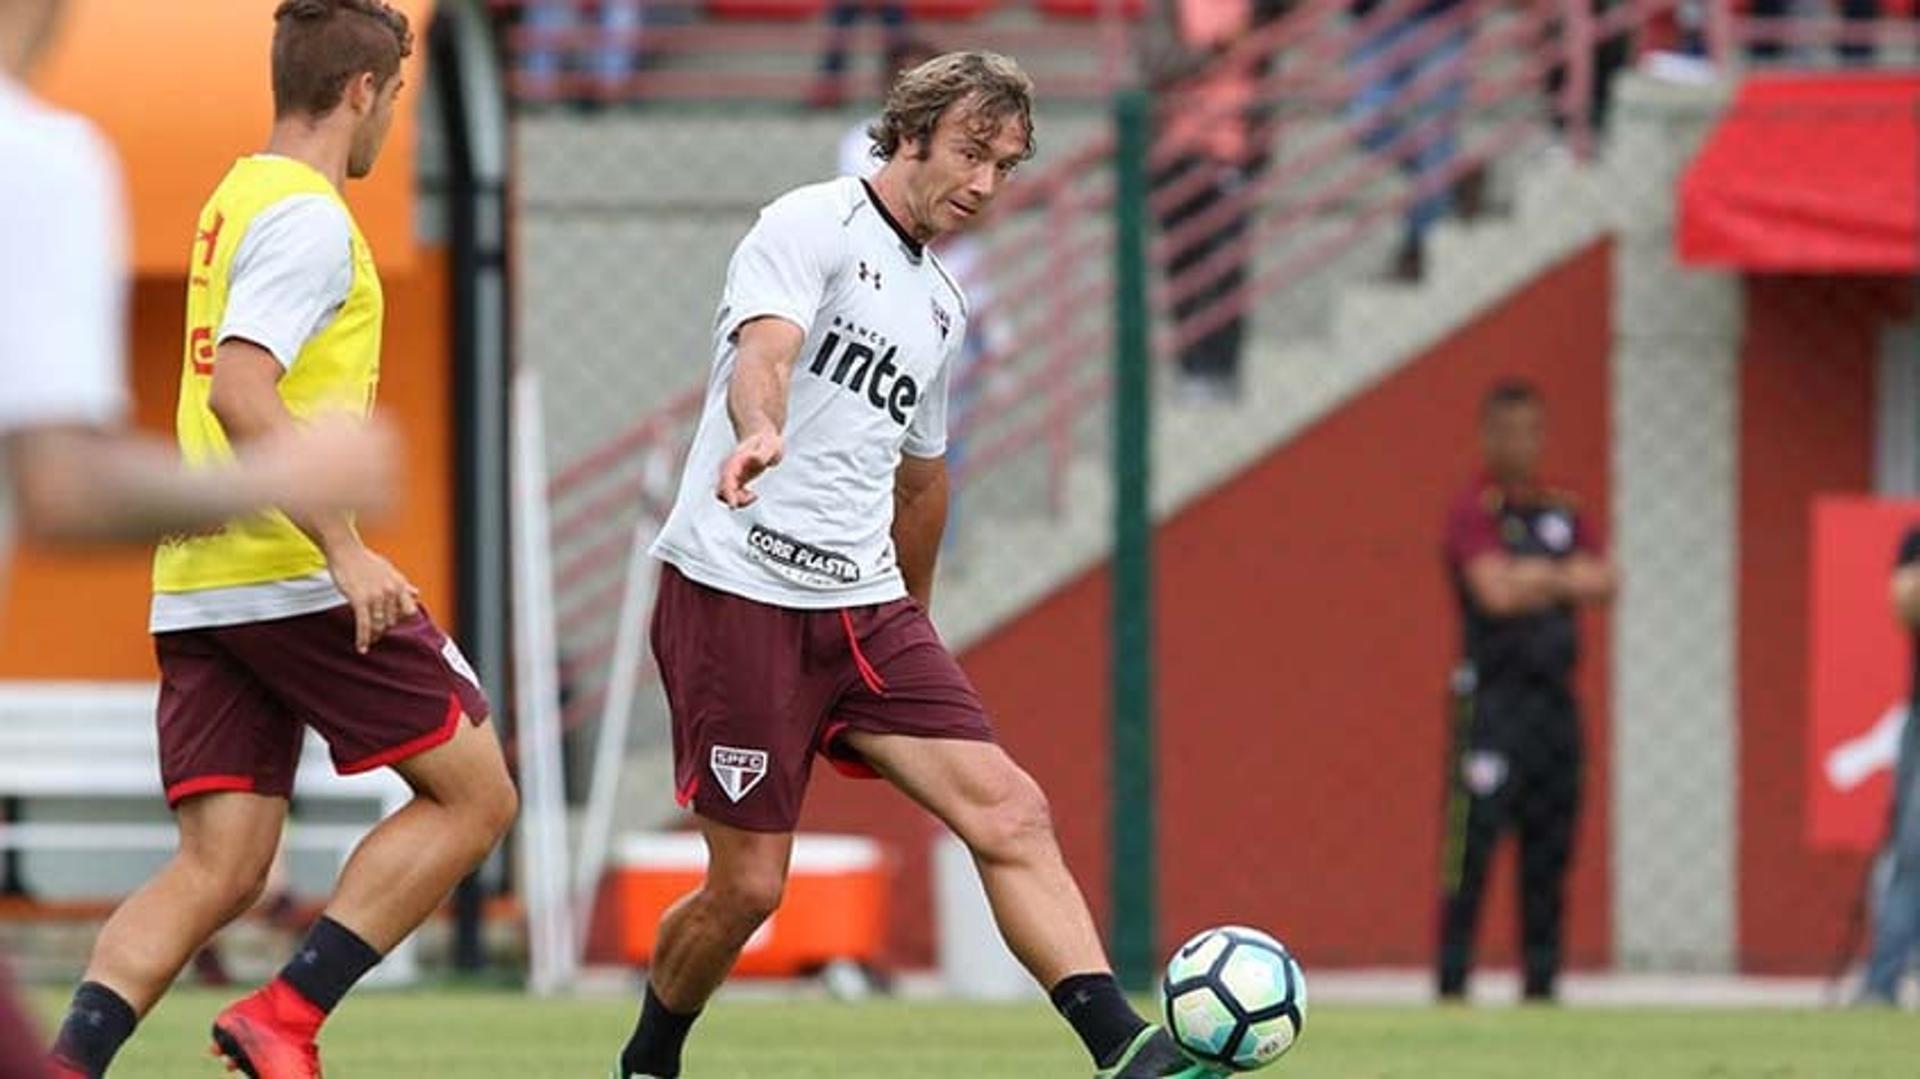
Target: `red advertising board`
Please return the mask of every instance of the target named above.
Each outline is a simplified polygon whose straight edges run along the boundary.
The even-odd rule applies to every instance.
[[[1897,622],[1890,607],[1889,581],[1901,539],[1907,530],[1920,524],[1920,501],[1847,497],[1821,497],[1814,504],[1811,579],[1811,634],[1807,824],[1809,844],[1820,849],[1872,851],[1883,837],[1893,764],[1910,692],[1911,647],[1908,631]]]

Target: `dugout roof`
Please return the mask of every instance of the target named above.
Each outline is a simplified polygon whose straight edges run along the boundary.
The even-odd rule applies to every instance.
[[[1836,73],[1750,77],[1680,181],[1677,241],[1681,262],[1693,266],[1790,273],[1908,273],[1920,268],[1920,76]]]
[[[85,113],[99,125],[118,151],[128,188],[132,265],[141,276],[182,276],[193,224],[205,199],[233,159],[262,147],[272,122],[269,51],[274,4],[265,0],[191,0],[187,2],[128,2],[124,0],[73,0],[54,50],[43,65],[35,86],[52,101]],[[416,112],[425,92],[422,63],[434,0],[395,0],[409,16],[416,38],[397,117],[374,176],[348,185],[347,197],[383,271],[409,270],[417,253],[413,224]]]

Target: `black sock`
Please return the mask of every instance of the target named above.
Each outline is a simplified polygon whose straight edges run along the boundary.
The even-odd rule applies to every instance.
[[[672,1079],[680,1075],[680,1056],[686,1039],[700,1012],[683,1015],[672,1012],[660,1001],[649,980],[647,986],[641,1015],[634,1032],[622,1053],[621,1066],[623,1077],[637,1075]]]
[[[1075,974],[1063,979],[1049,991],[1052,1003],[1081,1039],[1099,1068],[1109,1067],[1116,1062],[1134,1038],[1149,1024],[1135,1012],[1112,973]]]
[[[323,916],[312,927],[293,956],[280,972],[278,977],[324,1013],[330,1013],[358,980],[381,960],[381,955],[357,935],[336,921]]]
[[[96,982],[84,982],[76,990],[68,1013],[61,1027],[54,1049],[55,1057],[93,1077],[102,1076],[120,1047],[130,1038],[139,1020],[132,1006],[114,991]]]

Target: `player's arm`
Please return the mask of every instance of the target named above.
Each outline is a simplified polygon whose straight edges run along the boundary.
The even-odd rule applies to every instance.
[[[288,517],[321,549],[337,586],[353,607],[356,621],[356,648],[363,653],[389,628],[417,612],[417,590],[387,559],[364,546],[347,515],[334,511],[298,512],[289,508]],[[297,436],[298,426],[276,389],[285,369],[272,353],[245,338],[229,337],[217,346],[208,405],[243,460],[250,448]]]
[[[1617,573],[1609,560],[1599,555],[1583,551],[1577,551],[1559,564],[1560,586],[1566,601],[1578,604],[1596,604],[1611,601],[1617,589]]]
[[[793,368],[806,337],[802,328],[779,317],[761,317],[743,324],[737,332],[735,360],[728,387],[728,410],[738,443],[722,467],[715,495],[735,510],[751,504],[757,497],[748,484],[779,463],[784,453],[783,437]]]
[[[1618,586],[1618,573],[1612,562],[1605,554],[1594,525],[1581,514],[1575,513],[1573,517],[1574,546],[1566,558],[1558,563],[1560,575],[1559,586],[1565,602],[1582,605],[1607,603],[1614,597]]]
[[[735,510],[752,504],[757,497],[748,485],[781,461],[792,373],[813,321],[821,313],[829,281],[846,258],[844,229],[829,224],[814,202],[785,198],[766,206],[730,261],[722,303],[724,326],[735,350],[727,388],[727,410],[738,441],[717,478],[716,497]]]
[[[0,180],[0,312],[0,461],[17,493],[22,525],[31,536],[59,542],[133,541],[204,527],[275,502],[330,508],[378,508],[391,486],[389,441],[379,437],[349,439],[336,426],[265,446],[247,462],[216,470],[186,470],[169,444],[119,428],[125,408],[126,296],[118,170],[103,141],[83,136],[64,148],[65,154],[20,164]]]
[[[1552,560],[1541,557],[1516,556],[1503,552],[1487,552],[1476,556],[1466,563],[1463,571],[1466,585],[1480,610],[1494,617],[1510,617],[1540,612],[1565,602],[1560,569]]]
[[[22,526],[31,537],[54,542],[129,542],[205,527],[279,501],[306,506],[379,508],[391,489],[390,439],[382,434],[338,424],[275,443],[245,463],[226,469],[184,470],[171,446],[161,440],[80,423],[23,428],[5,438],[5,455],[18,499]]]
[[[906,454],[896,470],[894,489],[894,512],[891,534],[895,547],[897,560],[908,594],[925,609],[930,610],[936,562],[946,522],[949,497],[948,471],[944,457],[924,458]]]
[[[1488,552],[1469,560],[1464,570],[1467,586],[1479,607],[1493,617],[1509,617],[1534,613],[1569,604],[1599,603],[1610,599],[1616,586],[1614,570],[1606,560],[1588,553],[1577,553],[1561,559]]]

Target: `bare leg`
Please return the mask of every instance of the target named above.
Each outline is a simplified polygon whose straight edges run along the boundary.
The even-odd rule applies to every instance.
[[[708,872],[700,887],[679,900],[662,916],[642,1014],[620,1058],[619,1073],[624,1076],[678,1076],[682,1048],[697,1014],[728,975],[749,937],[779,905],[784,889],[792,842],[791,834],[751,832],[702,818],[699,823],[709,852]]]
[[[1036,782],[995,743],[958,740],[942,740],[851,732],[843,737],[883,776],[946,823],[970,848],[1001,932],[1013,954],[1043,987],[1051,988],[1068,975],[1109,971],[1110,967],[1088,907],[1059,850],[1045,796]]]
[[[704,819],[699,822],[709,850],[709,871],[700,888],[677,901],[662,918],[649,981],[666,1007],[683,1015],[698,1011],[724,981],[750,936],[778,906],[784,889],[792,842],[791,834],[751,832]]]
[[[415,790],[415,798],[363,838],[343,869],[325,914],[385,955],[437,909],[455,884],[485,857],[509,827],[517,810],[517,797],[491,724],[474,726],[462,718],[454,737],[444,744],[394,766]]]
[[[278,845],[287,810],[285,799],[238,792],[221,792],[193,796],[177,807],[180,849],[160,872],[118,906],[98,935],[84,979],[109,987],[143,1016],[160,999],[187,961],[217,930],[253,906],[263,888]]]

